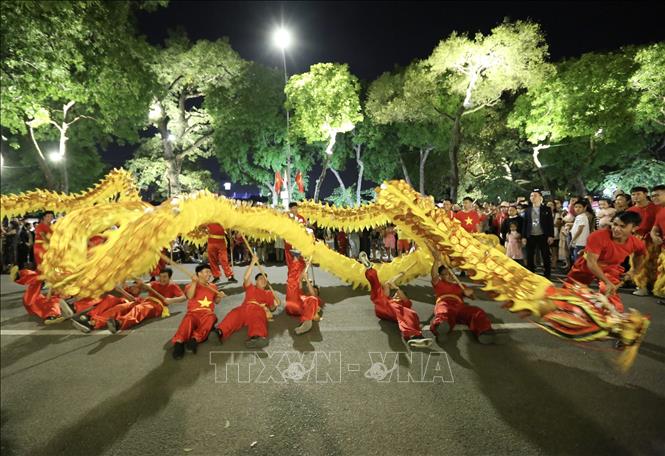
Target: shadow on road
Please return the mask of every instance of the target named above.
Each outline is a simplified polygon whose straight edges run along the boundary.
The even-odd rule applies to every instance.
[[[664,439],[655,442],[654,436],[662,435],[662,424],[665,420],[665,399],[642,388],[633,386],[621,386],[605,382],[593,373],[542,359],[534,361],[528,359],[529,355],[515,345],[493,346],[489,347],[470,343],[468,347],[470,361],[475,371],[480,390],[487,397],[506,423],[549,454],[655,454],[656,448],[663,449]],[[633,447],[626,446],[625,442],[633,442]]]

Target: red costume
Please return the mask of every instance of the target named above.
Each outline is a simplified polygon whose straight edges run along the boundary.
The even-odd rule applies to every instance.
[[[389,298],[384,292],[375,269],[370,268],[365,271],[365,276],[369,282],[371,287],[371,291],[370,298],[374,305],[376,316],[381,319],[397,322],[401,333],[404,338],[408,339],[416,336],[421,337],[420,322],[418,315],[411,307],[412,303],[409,299],[403,299]]]
[[[197,284],[194,296],[188,300],[187,311],[176,332],[172,339],[172,343],[183,343],[188,341],[193,338],[199,343],[207,340],[209,333],[217,320],[214,310],[217,293],[211,288],[201,284]],[[193,285],[189,283],[185,288],[185,293]]]
[[[433,289],[436,297],[436,302],[434,312],[434,318],[431,324],[431,329],[436,335],[438,326],[442,321],[447,321],[451,331],[457,323],[466,324],[473,333],[477,336],[482,333],[491,330],[491,323],[484,310],[478,307],[466,305],[463,300],[463,288],[457,284],[451,283],[440,279],[432,282]]]
[[[210,224],[207,226],[208,230],[208,242],[207,246],[208,260],[212,274],[215,278],[219,278],[221,274],[219,266],[221,263],[225,276],[229,278],[233,277],[233,272],[228,259],[226,238],[224,228],[218,224]]]
[[[462,210],[455,213],[455,219],[459,220],[462,226],[467,232],[474,233],[478,232],[478,226],[480,222],[481,218],[477,211],[473,210],[467,212]]]
[[[322,303],[321,299],[317,296],[303,295],[301,291],[301,277],[306,266],[304,260],[300,257],[296,259],[291,253],[291,249],[285,249],[285,254],[288,270],[285,304],[285,310],[287,314],[294,316],[300,316],[300,321],[303,322],[309,320],[318,320],[318,310]]]
[[[650,241],[649,233],[655,222],[656,217],[659,211],[659,206],[657,206],[651,202],[645,207],[633,206],[627,209],[626,211],[638,213],[641,217],[641,222],[636,231],[636,235],[643,239],[645,239],[648,244]]]
[[[271,309],[274,305],[274,294],[269,290],[260,289],[253,284],[250,284],[244,287],[246,291],[245,298],[241,305],[231,310],[217,326],[222,332],[225,340],[241,328],[246,326],[248,330],[248,338],[259,337],[268,338],[268,316],[266,307]]]
[[[34,315],[42,319],[61,316],[61,312],[59,302],[61,297],[54,295],[48,298],[41,293],[42,282],[38,278],[38,273],[31,270],[20,270],[19,277],[16,281],[16,283],[27,286],[23,296],[23,303],[26,310],[29,314]]]
[[[35,269],[38,270],[42,260],[44,254],[46,249],[46,245],[50,236],[52,232],[50,224],[42,222],[35,227],[35,241],[33,251],[35,262]]]
[[[612,239],[611,229],[602,229],[589,234],[583,254],[577,259],[567,277],[568,282],[576,281],[588,285],[598,279],[589,269],[586,262],[586,254],[593,254],[598,255],[598,264],[607,278],[614,284],[618,284],[624,271],[621,265],[630,254],[641,255],[646,255],[646,247],[644,241],[632,235],[623,243],[618,243]],[[625,311],[619,295],[615,294],[607,298],[615,307],[618,312]],[[599,292],[604,293],[606,289],[605,282],[599,282]]]

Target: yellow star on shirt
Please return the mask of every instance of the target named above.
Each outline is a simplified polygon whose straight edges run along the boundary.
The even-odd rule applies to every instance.
[[[469,217],[468,216],[465,220],[465,224],[468,225],[472,225],[473,220]]]
[[[199,303],[201,307],[210,307],[210,306],[212,302],[208,300],[208,299],[206,295],[203,300],[199,300],[198,303]]]

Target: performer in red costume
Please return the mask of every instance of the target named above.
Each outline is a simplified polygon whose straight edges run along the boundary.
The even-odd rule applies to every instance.
[[[244,275],[243,286],[246,292],[243,303],[229,312],[217,326],[217,332],[221,343],[240,329],[246,326],[248,331],[248,339],[245,344],[248,348],[261,348],[268,345],[268,321],[272,319],[272,313],[281,302],[268,287],[267,277],[262,273],[258,273],[255,277],[255,283],[251,284],[251,275],[259,259],[253,254],[251,262]]]
[[[312,327],[312,321],[319,321],[320,319],[318,312],[323,303],[319,296],[319,288],[311,283],[307,273],[310,263],[305,263],[300,255],[294,256],[290,248],[285,250],[285,255],[288,269],[285,306],[286,313],[293,316],[299,316],[301,324],[295,329],[295,333],[299,335],[308,332]],[[301,281],[306,279],[308,294],[303,294],[301,288]]]
[[[64,318],[74,314],[69,307],[60,296],[56,295],[48,296],[44,296],[41,291],[43,282],[38,279],[38,273],[31,270],[25,269],[18,272],[18,278],[15,283],[27,286],[22,298],[23,304],[28,314],[34,315],[43,320],[44,324],[49,325],[62,322]]]
[[[408,348],[419,348],[428,347],[433,343],[431,339],[423,337],[420,327],[420,321],[416,312],[411,308],[412,304],[404,292],[392,283],[401,276],[403,272],[387,282],[381,283],[376,272],[364,251],[359,254],[359,260],[366,268],[365,276],[369,282],[371,289],[370,298],[374,305],[375,313],[378,318],[385,320],[397,322],[404,342]],[[393,296],[389,298],[391,289],[396,290]]]
[[[219,266],[221,264],[223,271],[229,282],[237,283],[237,281],[234,277],[232,268],[230,266],[228,258],[226,238],[224,228],[219,224],[214,223],[212,224],[208,224],[208,242],[207,247],[208,259],[213,277],[213,284],[219,280],[221,274]]]
[[[454,216],[457,220],[459,220],[463,228],[468,232],[472,233],[476,233],[480,231],[480,215],[474,208],[474,204],[473,200],[469,197],[465,197],[463,200],[463,210],[458,211]]]
[[[640,268],[646,252],[645,242],[631,234],[640,225],[641,219],[639,213],[626,211],[617,214],[614,218],[610,228],[598,230],[590,234],[582,255],[577,259],[568,275],[566,280],[571,283],[578,282],[588,285],[596,279],[599,283],[599,289],[601,293],[605,293],[618,312],[623,312],[624,308],[621,300],[617,293],[617,286],[620,282],[624,269],[621,265],[629,255],[634,254],[634,266],[629,273],[629,277]]]
[[[433,264],[431,272],[431,282],[436,298],[434,317],[431,324],[431,330],[436,336],[439,343],[444,342],[448,334],[458,323],[467,325],[481,344],[492,344],[495,340],[495,332],[492,328],[490,320],[482,308],[466,305],[464,301],[465,297],[473,299],[474,294],[472,289],[460,286],[454,279],[451,272],[442,264],[442,260],[438,251],[432,249],[432,254],[436,260]]]
[[[185,287],[185,293],[188,299],[187,311],[176,332],[172,339],[174,345],[173,356],[175,360],[184,357],[185,345],[191,352],[196,353],[197,345],[206,340],[217,319],[214,310],[215,304],[220,302],[222,297],[226,295],[223,292],[216,290],[214,286],[209,284],[211,273],[210,265],[200,264],[195,269],[196,275],[192,277],[192,282]]]
[[[633,280],[637,288],[632,294],[639,296],[649,296],[649,290],[656,280],[657,272],[657,264],[659,249],[653,245],[650,233],[655,223],[656,217],[659,211],[659,206],[648,200],[648,188],[639,186],[631,189],[631,200],[635,204],[626,210],[639,214],[641,218],[641,222],[634,232],[635,236],[644,241],[646,246],[646,253],[638,269],[634,263],[632,267],[635,271],[632,275]]]

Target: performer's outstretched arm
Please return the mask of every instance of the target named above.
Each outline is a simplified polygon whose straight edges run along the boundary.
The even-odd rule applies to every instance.
[[[243,281],[243,285],[246,289],[251,283],[251,276],[255,266],[258,262],[258,258],[250,251],[252,255],[252,259],[250,265],[248,266],[244,275]]]

